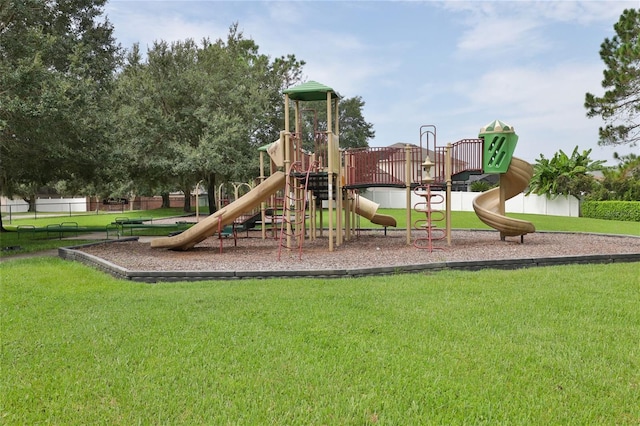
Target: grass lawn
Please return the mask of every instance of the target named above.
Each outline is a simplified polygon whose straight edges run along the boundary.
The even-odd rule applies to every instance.
[[[143,211],[109,212],[75,214],[71,216],[67,215],[49,216],[42,214],[39,218],[27,217],[12,220],[12,225],[5,224],[5,228],[11,231],[15,231],[19,225],[29,225],[39,228],[46,228],[47,225],[65,222],[76,222],[80,229],[84,228],[89,232],[103,232],[106,239],[106,226],[114,222],[116,218],[127,217],[131,219],[141,217],[154,219],[180,216],[185,213],[180,209],[173,208],[171,209],[158,209]],[[51,237],[46,232],[26,233],[8,232],[10,233],[0,233],[0,248],[13,247],[20,247],[16,250],[0,250],[0,257],[10,256],[53,249],[66,246],[89,242],[92,240],[76,240],[70,241],[65,239],[61,240],[57,237]],[[165,227],[158,229],[133,229],[133,235],[166,235],[170,232],[183,228],[175,227]],[[112,229],[110,238],[114,238],[117,231]],[[125,229],[124,236],[129,236],[130,231]],[[78,232],[79,236],[83,236],[83,232]]]
[[[404,275],[359,279],[252,280],[229,282],[172,283],[151,285],[120,281],[85,266],[52,258],[1,263],[2,370],[0,416],[3,424],[321,424],[610,424],[638,424],[640,420],[640,299],[637,263],[564,266],[510,271],[444,272],[426,275]]]
[[[46,423],[59,424],[370,424],[640,424],[640,263],[559,266],[511,271],[487,270],[472,272],[457,271],[354,279],[257,280],[148,284],[121,281],[83,265],[54,258],[36,258],[0,263],[0,423],[9,425]],[[637,223],[537,216],[530,218],[539,229],[581,231],[640,235]],[[454,228],[480,228],[473,213],[454,213]],[[403,209],[383,212],[403,217]]]
[[[160,218],[181,216],[185,214],[181,209],[175,208],[165,209],[141,210],[118,212],[100,212],[97,214],[94,212],[84,212],[71,215],[40,214],[37,218],[25,215],[13,219],[10,225],[8,222],[4,223],[5,227],[10,230],[14,230],[20,225],[32,225],[36,227],[45,227],[50,224],[59,224],[62,222],[76,222],[79,226],[94,227],[103,227],[113,222],[116,218],[123,217],[135,218],[140,217],[155,219]]]

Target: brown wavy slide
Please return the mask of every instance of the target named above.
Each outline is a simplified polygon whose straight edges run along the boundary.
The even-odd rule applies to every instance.
[[[523,220],[507,217],[500,213],[500,187],[496,187],[480,194],[473,200],[473,207],[479,219],[487,225],[497,230],[501,233],[501,237],[508,236],[521,236],[526,234],[535,232],[535,226],[530,222]],[[501,176],[500,183],[505,193],[505,201],[519,194],[528,186],[534,171],[532,165],[521,159],[513,157],[510,165],[506,173]]]

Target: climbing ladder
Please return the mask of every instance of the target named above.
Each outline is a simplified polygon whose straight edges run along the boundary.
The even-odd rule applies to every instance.
[[[435,250],[442,250],[445,248],[434,245],[434,242],[446,239],[446,228],[438,227],[438,222],[445,221],[445,211],[433,208],[444,203],[444,195],[432,193],[431,184],[415,187],[414,193],[420,197],[424,197],[425,201],[419,202],[414,205],[414,210],[419,213],[424,213],[426,217],[414,220],[414,229],[421,231],[426,231],[426,236],[418,237],[414,241],[414,247],[421,249],[425,249],[432,253]]]
[[[291,165],[287,174],[288,177],[286,182],[284,198],[284,203],[280,228],[278,260],[280,260],[283,247],[289,250],[292,246],[292,240],[296,240],[299,253],[299,260],[302,256],[302,250],[306,229],[305,225],[307,198],[310,173],[317,168],[317,163],[310,162],[306,171],[302,171],[302,163],[296,162]]]

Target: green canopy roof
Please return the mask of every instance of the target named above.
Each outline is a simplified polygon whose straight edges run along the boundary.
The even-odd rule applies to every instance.
[[[327,99],[327,93],[330,92],[332,100],[341,97],[335,93],[333,89],[315,81],[310,81],[293,87],[283,90],[283,94],[288,94],[290,99],[294,100],[309,101],[318,101]]]
[[[267,152],[268,149],[273,143],[274,142],[261,146],[257,148],[258,151],[262,151]]]
[[[494,120],[486,125],[480,129],[479,136],[487,133],[513,133],[515,132],[513,127],[499,120]]]

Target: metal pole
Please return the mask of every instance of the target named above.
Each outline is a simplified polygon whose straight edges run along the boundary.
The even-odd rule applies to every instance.
[[[506,188],[507,184],[504,172],[499,175],[499,200],[498,211],[501,216],[505,216],[506,211],[505,207],[506,195]],[[506,237],[505,233],[500,232],[500,240],[505,242]]]
[[[197,183],[196,188],[196,222],[199,222],[199,187],[202,182],[202,180],[201,180]]]

